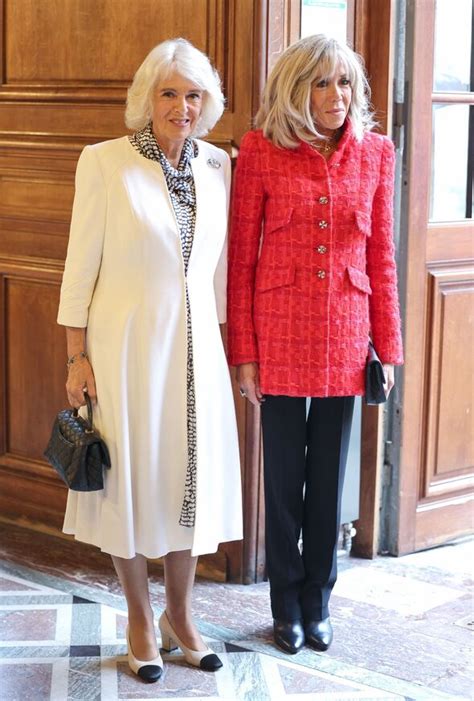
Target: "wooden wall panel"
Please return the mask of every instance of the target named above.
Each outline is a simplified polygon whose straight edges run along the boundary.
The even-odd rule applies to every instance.
[[[167,38],[184,36],[204,51],[208,48],[207,24],[213,4],[204,0],[188,0],[182,3],[171,0],[141,0],[135,3],[127,0],[6,0],[5,7],[5,76],[7,84],[36,83],[46,84],[71,82],[88,84],[95,82],[127,83],[146,54],[154,45]],[[45,38],[49,48],[45,51]],[[189,21],[190,11],[194,21]]]
[[[234,1],[209,0],[142,0],[133,3],[128,0],[22,0],[4,0],[4,84],[11,86],[37,86],[41,88],[53,85],[71,85],[75,87],[100,84],[120,85],[125,88],[146,54],[157,44],[166,39],[183,36],[200,49],[208,53],[222,75],[226,57],[225,25],[234,15]]]
[[[247,66],[235,67],[235,48],[236,20],[240,21],[240,26],[254,14],[253,2],[246,2],[237,8],[236,0],[144,0],[139,3],[120,0],[0,0],[0,8],[3,18],[0,40],[0,73],[2,86],[0,100],[42,98],[56,104],[61,101],[111,102],[123,105],[128,87],[135,71],[149,51],[163,40],[175,37],[186,38],[208,55],[221,76],[229,110],[233,111],[234,80]],[[50,31],[53,26],[61,31]]]
[[[474,353],[464,351],[468,349],[474,350],[474,288],[471,275],[469,286],[455,281],[453,285],[444,283],[440,292],[443,302],[444,331],[442,341],[440,371],[441,376],[440,389],[437,453],[437,476],[443,480],[448,472],[453,473],[453,467],[462,472],[474,468]]]
[[[20,212],[23,220],[41,220],[46,218],[50,221],[68,222],[71,211],[74,194],[74,184],[70,178],[69,182],[53,175],[38,176],[37,174],[31,175],[25,173],[23,176],[16,176],[0,175],[0,217],[13,217]]]
[[[437,447],[437,474],[441,479],[456,466],[457,470],[463,471],[474,468],[474,354],[467,349],[474,351],[474,289],[472,274],[468,283],[456,280],[450,283],[445,280],[439,287],[443,305],[444,329],[442,337],[440,371],[438,436]]]
[[[71,209],[74,191],[74,169],[80,147],[61,149],[24,143],[11,146],[1,143],[0,153],[0,256],[8,256],[11,260],[30,256],[63,261],[65,256]]]
[[[6,391],[6,453],[12,456],[42,461],[43,452],[50,434],[54,413],[42,412],[45,397],[52,410],[57,412],[64,406],[65,356],[65,345],[64,332],[55,322],[59,298],[59,282],[18,276],[7,276],[5,282],[5,300],[6,376],[8,381]]]
[[[20,111],[17,103],[12,101],[2,101],[2,95],[0,91],[0,135],[10,136],[19,140],[23,135],[34,136],[42,140],[58,136],[69,139],[81,137],[90,141],[122,136],[126,131],[123,118],[124,109],[122,105],[109,104],[105,102],[101,104],[90,104],[70,102],[64,103],[22,101]]]

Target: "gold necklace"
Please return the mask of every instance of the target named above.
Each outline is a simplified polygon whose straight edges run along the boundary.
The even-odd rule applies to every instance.
[[[331,142],[327,142],[323,144],[317,146],[317,148],[325,153],[326,153],[330,152],[335,144],[334,144]]]
[[[330,152],[333,148],[335,148],[337,144],[337,140],[336,137],[331,137],[331,138],[319,144],[316,144],[316,148],[326,153]]]
[[[321,143],[315,145],[316,148],[324,153],[329,153],[332,149],[336,147],[339,140],[339,129],[333,135],[326,140]]]

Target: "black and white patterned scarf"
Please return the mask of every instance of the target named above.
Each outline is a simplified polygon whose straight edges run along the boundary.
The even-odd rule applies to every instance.
[[[190,163],[192,158],[196,157],[199,151],[196,143],[190,139],[185,139],[177,170],[171,165],[156,140],[151,122],[146,127],[130,136],[129,139],[134,148],[147,158],[159,162],[162,167],[170,194],[174,192],[180,200],[182,204],[195,206],[196,202],[194,180]]]
[[[177,221],[180,235],[185,274],[187,274],[194,236],[196,217],[196,197],[194,179],[190,163],[192,158],[198,156],[198,145],[190,139],[185,139],[177,170],[171,165],[156,140],[151,124],[129,137],[131,143],[141,155],[160,164],[162,168]],[[197,459],[196,410],[195,399],[192,330],[188,290],[186,281],[187,343],[187,430],[188,460],[184,490],[184,495],[179,524],[186,527],[193,527],[195,523]]]

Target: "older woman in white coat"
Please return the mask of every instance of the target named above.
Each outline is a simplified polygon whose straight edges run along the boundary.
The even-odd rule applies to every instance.
[[[107,471],[104,490],[90,493],[69,492],[64,531],[111,554],[127,600],[128,610],[127,646],[130,668],[145,681],[157,681],[164,666],[158,650],[148,589],[147,558],[164,557],[166,608],[159,621],[164,650],[180,646],[188,663],[213,672],[223,664],[204,643],[191,617],[191,596],[198,554],[214,552],[220,542],[242,538],[240,477],[237,434],[229,375],[218,324],[225,322],[227,249],[226,234],[231,162],[225,152],[195,137],[205,135],[223,114],[223,100],[219,79],[206,57],[184,39],[166,41],[153,49],[139,68],[128,94],[126,124],[135,134],[86,147],[79,160],[69,245],[62,287],[58,322],[66,327],[68,358],[67,394],[72,407],[84,406],[84,391],[95,401],[94,420],[111,453],[112,468]]]

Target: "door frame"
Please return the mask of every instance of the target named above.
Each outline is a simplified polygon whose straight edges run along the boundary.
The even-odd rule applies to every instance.
[[[458,482],[458,491],[436,497],[430,493],[430,485],[426,484],[425,469],[432,458],[432,446],[428,442],[429,412],[433,410],[433,397],[436,393],[433,374],[434,351],[428,334],[433,314],[437,313],[433,300],[433,280],[429,280],[430,266],[435,266],[437,274],[445,267],[453,275],[459,265],[456,260],[442,261],[440,236],[448,227],[454,241],[453,254],[461,260],[473,257],[474,253],[469,221],[438,223],[429,223],[429,206],[431,175],[432,125],[432,106],[434,102],[474,103],[474,93],[441,94],[432,92],[433,79],[435,12],[435,3],[406,0],[400,3],[405,14],[405,33],[404,100],[397,105],[397,141],[402,155],[400,187],[400,240],[399,244],[400,292],[404,325],[405,365],[398,369],[398,387],[394,394],[389,432],[391,450],[386,457],[384,479],[386,490],[383,508],[386,526],[382,548],[394,555],[401,555],[436,545],[472,530],[472,519],[466,509],[466,502],[474,497],[467,480]],[[442,508],[444,530],[438,527]]]
[[[371,89],[371,100],[381,132],[391,137],[394,105],[393,98],[393,85],[395,58],[395,39],[397,0],[356,0],[350,9],[354,19],[354,50],[363,57]],[[388,415],[383,406],[368,406],[363,403],[362,409],[360,493],[360,503],[359,518],[355,524],[356,532],[352,545],[351,554],[359,557],[373,558],[378,554],[381,528],[380,513],[380,506],[383,496],[383,469],[385,453],[385,445],[384,440],[387,430]]]

